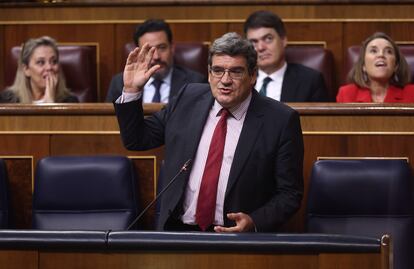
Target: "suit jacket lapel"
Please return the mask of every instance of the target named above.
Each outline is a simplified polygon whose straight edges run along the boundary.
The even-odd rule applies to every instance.
[[[198,146],[205,124],[207,118],[210,110],[214,101],[214,99],[210,91],[207,92],[193,104],[194,108],[193,112],[187,112],[192,114],[190,119],[188,123],[189,130],[191,130],[188,135],[187,140],[185,151],[185,156],[191,156],[192,159],[194,159]]]
[[[298,76],[297,76],[295,71],[290,64],[287,64],[287,68],[283,79],[281,93],[281,102],[288,102],[294,100],[295,96],[295,93],[298,86],[299,80]]]
[[[229,176],[228,182],[226,190],[226,196],[231,190],[238,177],[239,177],[246,162],[261,130],[263,122],[263,113],[261,110],[261,98],[258,94],[257,91],[253,90],[253,94],[251,102],[247,111],[246,117],[243,126],[239,139],[235,152],[233,161]]]

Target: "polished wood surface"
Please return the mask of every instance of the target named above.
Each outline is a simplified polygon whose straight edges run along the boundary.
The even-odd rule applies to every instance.
[[[49,251],[45,250],[31,251],[16,251],[0,250],[0,262],[5,268],[22,269],[71,269],[80,268],[84,269],[107,268],[118,268],[122,269],[143,268],[170,269],[182,269],[191,268],[208,269],[212,268],[223,269],[248,269],[252,268],[263,269],[278,268],[301,269],[328,269],[332,268],[351,269],[357,268],[376,269],[388,269],[390,265],[381,262],[388,257],[387,247],[383,247],[380,253],[339,253],[317,252],[309,254],[292,253],[288,254],[278,253],[241,253],[192,251],[181,252],[175,251],[151,251],[97,252],[93,251],[81,252],[74,252],[61,250]]]
[[[5,158],[10,176],[15,226],[19,228],[30,228],[31,218],[31,195],[35,165],[37,161],[46,156],[63,155],[99,155],[118,154],[128,156],[134,160],[137,172],[142,206],[146,205],[154,198],[158,171],[163,155],[163,148],[141,152],[127,151],[123,146],[120,138],[118,125],[112,104],[78,104],[30,105],[10,105],[0,106],[0,157]],[[300,232],[304,230],[305,212],[308,186],[312,165],[320,157],[407,157],[412,167],[414,158],[414,105],[380,104],[290,103],[300,114],[305,146],[304,168],[305,194],[301,209],[283,229],[292,232]],[[142,228],[149,229],[153,228],[154,209],[151,210],[142,224]],[[147,116],[160,109],[163,105],[145,104],[144,109]]]

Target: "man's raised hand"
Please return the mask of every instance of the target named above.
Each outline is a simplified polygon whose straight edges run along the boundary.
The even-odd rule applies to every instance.
[[[128,56],[124,70],[123,76],[124,86],[124,91],[132,93],[142,91],[144,86],[149,79],[160,67],[160,65],[151,66],[151,61],[156,48],[154,47],[150,48],[149,44],[145,43],[141,48],[138,47],[133,50]]]

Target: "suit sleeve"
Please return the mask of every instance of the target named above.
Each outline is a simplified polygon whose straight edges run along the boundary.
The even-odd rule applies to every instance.
[[[303,194],[303,157],[304,151],[303,140],[299,116],[297,112],[293,111],[282,131],[278,145],[277,155],[274,160],[273,164],[275,168],[274,174],[269,177],[269,180],[274,180],[276,187],[270,200],[263,206],[254,211],[250,214],[259,232],[273,231],[287,221],[300,207]]]
[[[164,145],[164,135],[167,113],[167,109],[163,109],[151,116],[144,118],[142,103],[140,98],[139,100],[121,104],[114,103],[115,110],[117,117],[122,140],[125,147],[129,150],[146,150],[158,147]]]
[[[168,103],[164,108],[150,116],[144,117],[142,102],[142,98],[135,101],[119,104],[114,102],[114,106],[120,130],[122,140],[125,147],[129,150],[147,150],[164,145],[165,141],[165,131],[168,119],[173,113],[180,101],[182,96],[187,88],[185,85],[173,99],[172,102]]]
[[[318,72],[318,74],[314,77],[313,82],[313,89],[315,89],[315,91],[313,93],[310,101],[315,102],[328,102],[329,100],[328,93],[324,79],[322,74]]]

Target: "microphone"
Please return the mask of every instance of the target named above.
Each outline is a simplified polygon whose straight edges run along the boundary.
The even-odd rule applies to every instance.
[[[156,196],[141,212],[131,223],[127,228],[127,230],[130,230],[132,226],[134,226],[142,217],[148,210],[159,198],[174,182],[178,177],[178,176],[182,174],[182,172],[187,171],[192,161],[192,159],[188,159],[181,168],[178,172],[165,187],[165,188],[160,191]]]

